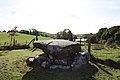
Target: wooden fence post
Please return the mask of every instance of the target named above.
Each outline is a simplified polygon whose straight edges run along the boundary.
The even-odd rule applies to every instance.
[[[91,55],[91,38],[89,38],[88,41],[88,51]]]
[[[83,38],[80,38],[80,46],[81,44],[81,39]]]

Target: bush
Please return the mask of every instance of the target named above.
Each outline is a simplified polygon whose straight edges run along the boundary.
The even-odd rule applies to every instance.
[[[19,32],[19,33],[28,34],[29,34],[29,31],[27,30],[22,30],[20,31]]]
[[[105,44],[106,42],[106,40],[102,40],[102,44]]]
[[[106,40],[110,38],[109,30],[107,30],[109,29],[105,30],[101,37],[101,40]]]
[[[119,47],[116,43],[112,43],[110,46],[110,48],[111,48],[115,49]]]
[[[97,44],[98,43],[97,38],[95,35],[90,37],[90,42],[94,44]]]
[[[119,41],[115,41],[116,44],[120,45],[120,39]]]
[[[107,45],[109,46],[110,45],[114,42],[113,38],[108,38],[106,44]]]
[[[5,30],[2,32],[7,32]]]

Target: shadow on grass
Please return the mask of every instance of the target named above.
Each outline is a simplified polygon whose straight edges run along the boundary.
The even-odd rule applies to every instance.
[[[98,58],[95,58],[93,55],[91,61],[93,63],[98,63],[111,67],[115,69],[120,69],[120,61],[116,62],[110,59],[103,60]]]
[[[97,64],[99,63],[110,67],[116,69],[120,69],[120,61],[116,62],[110,59],[103,60],[98,58],[96,58],[93,56],[91,56],[91,62],[98,66],[99,68],[108,74],[112,76],[112,74],[108,71],[102,68],[101,65]]]
[[[80,69],[80,70],[72,72],[74,71],[57,70],[53,70],[41,69],[37,70],[33,69],[25,74],[22,78],[22,80],[95,80],[92,76],[98,72],[98,70],[95,66],[90,64],[85,64],[87,65],[83,65]]]

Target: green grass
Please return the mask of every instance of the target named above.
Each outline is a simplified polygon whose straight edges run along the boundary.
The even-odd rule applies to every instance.
[[[62,71],[54,70],[56,71],[41,69],[37,71],[32,69],[33,68],[28,67],[25,62],[28,57],[36,56],[37,55],[42,53],[42,52],[38,50],[34,52],[33,52],[30,50],[13,50],[11,51],[0,51],[1,56],[0,57],[0,80],[22,80],[20,79],[25,80],[72,80],[89,79],[95,79],[91,76],[93,75],[97,72],[97,68],[94,66],[89,64],[85,66],[85,64],[82,68],[82,71],[80,71],[80,70],[76,72],[68,71]],[[92,69],[92,73],[91,71]]]
[[[40,54],[41,51],[37,51],[33,52],[30,50],[13,50],[9,51],[5,50],[7,51],[0,51],[0,80],[18,80],[22,79],[22,76],[32,69],[28,68],[30,67],[27,67],[25,62],[28,57],[36,56],[36,55]]]
[[[23,50],[25,49],[22,50],[0,51],[0,80],[21,80],[19,79],[26,80],[119,80],[120,78],[120,69],[116,69],[102,64],[99,64],[97,65],[90,62],[88,65],[84,65],[80,68],[82,69],[75,72],[69,71],[64,71],[54,70],[56,71],[50,70],[40,69],[36,71],[31,68],[27,66],[25,62],[28,57],[32,57],[42,53],[42,51],[38,50],[34,52],[33,53],[30,49],[26,50],[28,49]],[[111,49],[107,50],[103,49],[104,50],[92,50],[92,54],[96,57],[102,59],[102,60],[109,59],[116,61],[120,61],[120,56],[119,52],[120,52],[118,49]],[[110,75],[111,73],[113,75]],[[109,72],[110,74],[108,74]]]
[[[96,64],[89,62],[89,64],[85,65],[82,66],[80,70],[74,72],[70,71],[64,71],[54,70],[56,71],[50,70],[41,69],[37,70],[34,70],[26,65],[26,59],[29,57],[33,57],[42,53],[42,51],[41,50],[37,50],[33,52],[32,53],[31,49],[23,49],[21,50],[8,50],[0,51],[0,80],[120,80],[120,68],[116,69],[112,67],[103,64],[97,63],[99,64]],[[104,60],[108,59],[112,60],[117,63],[118,62],[120,62],[120,50],[118,49],[102,49],[100,50],[93,50],[91,51],[92,55],[99,59]],[[28,42],[36,36],[21,34],[15,38],[21,43],[27,40],[28,40]],[[9,37],[8,39],[7,33],[0,33],[0,42],[4,41],[9,42]],[[49,38],[44,37],[39,37],[39,40],[46,39],[51,39]],[[87,51],[87,47],[85,46],[82,47],[83,51]]]
[[[92,50],[92,54],[97,58],[104,60],[109,59],[113,59],[111,60],[118,62],[116,61],[120,61],[120,50],[118,49],[103,49],[101,50]]]
[[[116,68],[101,64],[99,64],[98,69],[100,70],[95,74],[95,78],[98,80],[120,80],[120,65],[118,69],[116,69]],[[103,49],[101,50],[92,50],[92,55],[96,56],[95,57],[104,61],[109,59],[110,60],[114,61],[116,63],[120,62],[120,50],[118,49]],[[103,69],[105,70],[102,70],[100,69],[102,68]],[[100,68],[99,67],[100,65],[101,68]],[[111,74],[108,74],[109,72]],[[106,73],[107,71],[108,73]]]
[[[17,33],[15,33],[19,36],[15,36],[17,41],[17,43],[24,44],[27,42],[28,43],[34,38],[36,37],[32,35],[23,34]],[[4,32],[0,32],[0,45],[4,45],[5,42],[10,43],[10,39],[12,38],[10,38],[8,33]],[[48,40],[53,38],[46,37],[38,36],[38,39],[41,40]]]
[[[26,50],[28,49],[23,50],[25,49],[22,50],[0,51],[0,80],[21,80],[19,79],[26,80],[119,80],[120,78],[120,69],[116,69],[102,64],[99,64],[99,66],[90,62],[89,63],[88,65],[82,65],[84,66],[80,68],[82,69],[75,72],[69,71],[64,71],[54,70],[56,71],[41,69],[37,71],[32,69],[33,68],[28,67],[25,62],[28,57],[32,57],[42,53],[42,51],[38,50],[34,52],[33,53],[30,49]],[[104,50],[92,50],[92,53],[95,57],[100,58],[103,60],[108,59],[110,59],[116,61],[120,61],[120,56],[119,52],[120,52],[118,49],[111,49],[107,50],[103,49]],[[110,75],[111,73],[113,75]],[[109,72],[110,74],[108,74]],[[102,70],[103,69],[105,70]]]

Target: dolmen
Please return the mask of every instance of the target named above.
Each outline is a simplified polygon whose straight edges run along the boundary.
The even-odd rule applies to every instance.
[[[90,53],[88,52],[82,52],[80,44],[77,43],[72,41],[66,40],[57,39],[55,40],[51,40],[35,41],[33,42],[33,46],[35,49],[38,48],[42,50],[43,52],[43,53],[34,57],[29,57],[26,61],[27,65],[33,68],[39,67],[40,68],[51,69],[55,70],[56,69],[71,70],[75,71],[76,70],[80,69],[80,67],[84,64],[88,63],[88,62],[90,59]]]

